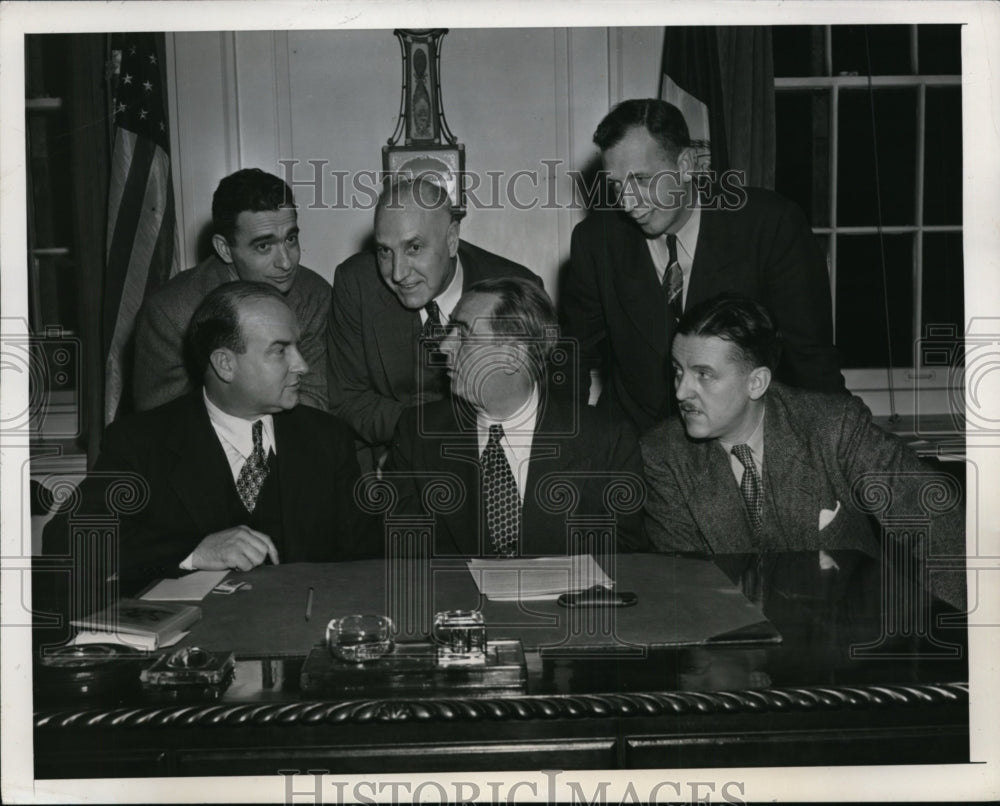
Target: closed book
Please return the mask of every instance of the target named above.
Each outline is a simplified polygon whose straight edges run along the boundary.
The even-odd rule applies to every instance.
[[[82,618],[70,620],[73,625],[93,632],[139,636],[151,641],[156,647],[165,645],[169,640],[201,618],[202,612],[198,606],[171,602],[158,602],[133,599],[122,599],[113,605]]]

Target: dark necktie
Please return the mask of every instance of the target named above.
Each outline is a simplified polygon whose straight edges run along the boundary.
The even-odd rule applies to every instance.
[[[436,301],[432,300],[423,307],[428,317],[423,324],[421,336],[424,340],[430,340],[435,350],[442,336],[442,321],[440,309]]]
[[[666,239],[669,253],[668,264],[664,273],[662,283],[662,288],[667,301],[668,308],[677,320],[683,312],[682,302],[683,298],[683,273],[677,257],[677,240],[675,235],[669,233]]]
[[[746,444],[739,444],[732,447],[732,452],[743,466],[744,470],[740,486],[742,495],[746,504],[754,534],[759,534],[762,526],[762,494],[760,481],[754,464],[750,447]]]
[[[516,557],[521,526],[521,508],[516,481],[501,443],[504,433],[501,424],[490,425],[488,443],[481,456],[483,499],[485,503],[487,528],[493,548],[500,557]]]
[[[252,429],[253,448],[250,455],[242,467],[236,483],[237,491],[242,502],[247,511],[252,514],[255,508],[260,491],[268,475],[269,466],[263,450],[262,429],[262,420],[253,422]]]

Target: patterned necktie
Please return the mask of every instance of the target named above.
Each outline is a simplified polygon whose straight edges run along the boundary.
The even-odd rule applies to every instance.
[[[738,444],[733,447],[731,452],[744,467],[740,488],[743,497],[746,504],[754,534],[759,534],[762,527],[762,495],[760,481],[754,464],[750,447],[746,444]]]
[[[673,314],[675,319],[679,319],[683,311],[682,303],[683,275],[677,256],[676,236],[669,233],[666,237],[669,256],[668,263],[662,281],[662,288],[667,301],[668,308]]]
[[[427,317],[423,325],[421,336],[426,340],[430,340],[435,350],[442,335],[442,321],[440,309],[437,303],[433,299],[424,306]]]
[[[262,428],[263,422],[259,420],[253,423],[252,428],[253,447],[250,455],[242,467],[236,483],[237,491],[242,502],[248,513],[254,512],[259,494],[269,472],[269,465],[263,450]]]
[[[500,557],[516,557],[521,526],[521,508],[516,481],[501,443],[504,433],[501,424],[490,425],[488,443],[481,456],[483,496],[486,509],[486,523],[493,548]]]

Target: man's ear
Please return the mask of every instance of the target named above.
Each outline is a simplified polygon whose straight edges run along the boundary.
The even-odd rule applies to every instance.
[[[448,249],[449,257],[455,257],[457,254],[460,236],[460,228],[458,220],[453,220],[449,223],[446,238]]]
[[[529,351],[528,346],[519,342],[513,342],[508,345],[507,353],[504,363],[504,372],[508,375],[514,375],[523,370],[528,369],[531,358]]]
[[[233,259],[230,250],[229,244],[225,237],[220,234],[214,234],[212,237],[212,245],[221,261],[227,264],[233,264]]]
[[[765,366],[754,368],[749,374],[748,379],[748,390],[751,400],[757,400],[761,399],[769,387],[772,377],[771,370]]]
[[[234,355],[228,348],[220,347],[213,351],[209,358],[209,365],[214,374],[224,383],[231,383],[235,372],[234,361]]]
[[[694,180],[694,175],[698,169],[696,154],[695,150],[691,147],[686,147],[679,152],[676,160],[681,180],[685,182]]]

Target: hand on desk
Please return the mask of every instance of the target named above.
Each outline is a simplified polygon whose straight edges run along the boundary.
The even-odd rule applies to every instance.
[[[247,571],[262,564],[266,557],[270,556],[272,563],[278,566],[279,560],[277,549],[272,541],[267,535],[245,526],[237,526],[208,535],[201,541],[192,554],[192,567],[198,570],[220,570],[235,569]]]

